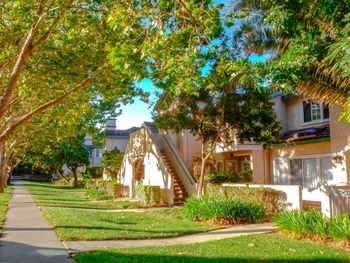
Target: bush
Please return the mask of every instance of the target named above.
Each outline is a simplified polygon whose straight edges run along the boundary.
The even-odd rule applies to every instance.
[[[55,185],[62,186],[69,186],[71,185],[70,181],[68,181],[67,180],[63,178],[59,178],[61,179],[55,180],[53,184]],[[70,180],[69,176],[67,179],[68,179],[68,180]]]
[[[214,185],[207,185],[207,195],[214,197],[222,197],[228,199],[242,199],[254,202],[260,203],[265,206],[268,216],[271,217],[275,214],[284,210],[286,206],[286,197],[285,193],[269,188],[260,188],[242,187],[226,186],[226,187]]]
[[[115,198],[125,197],[124,196],[126,195],[125,190],[126,187],[124,185],[113,180],[109,181],[107,181],[105,185],[107,193],[111,195]]]
[[[103,189],[91,188],[87,190],[87,195],[91,198],[98,200],[108,200],[113,198],[112,196],[107,194]]]
[[[326,238],[329,234],[329,224],[328,219],[323,216],[320,212],[314,210],[306,211],[302,211],[295,210],[289,211],[282,212],[276,215],[273,219],[278,229],[284,231],[291,233],[295,235],[300,238],[311,237],[318,236],[316,237]]]
[[[86,170],[86,172],[85,177],[94,179],[99,178],[101,178],[103,175],[103,168],[99,167],[88,167]]]
[[[342,214],[344,215],[338,215],[332,218],[331,219],[329,223],[329,233],[330,237],[334,240],[350,240],[350,220],[348,215],[346,214]]]
[[[242,182],[243,180],[243,179],[239,174],[232,172],[215,172],[205,177],[205,181],[209,183],[215,184],[228,183]]]
[[[266,216],[266,212],[264,207],[260,204],[240,199],[228,199],[217,197],[211,197],[207,195],[200,197],[192,197],[187,200],[183,208],[183,213],[185,217],[191,220],[196,220],[203,221],[212,220],[230,224],[239,223],[253,223],[262,221]]]
[[[163,203],[163,195],[160,186],[142,185],[140,184],[135,187],[135,194],[136,198],[140,201],[141,204],[146,205],[154,205]]]

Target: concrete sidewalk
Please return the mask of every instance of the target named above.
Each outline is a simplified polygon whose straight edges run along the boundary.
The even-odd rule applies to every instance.
[[[245,235],[254,234],[265,234],[273,232],[275,228],[272,223],[265,223],[261,224],[240,225],[218,230],[172,238],[153,239],[133,240],[121,240],[99,241],[67,241],[63,242],[64,246],[69,250],[69,253],[76,253],[80,252],[108,248],[119,248],[138,247],[181,244],[198,243],[217,240],[227,238]]]
[[[55,263],[66,263],[73,262],[52,228],[48,223],[41,213],[38,207],[31,196],[20,182],[16,181],[15,184],[12,198],[9,204],[9,208],[6,219],[2,238],[0,240],[0,262],[3,263]]]

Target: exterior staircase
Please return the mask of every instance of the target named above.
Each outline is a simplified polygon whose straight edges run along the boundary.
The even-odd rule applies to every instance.
[[[185,201],[188,195],[176,172],[174,167],[173,166],[171,161],[165,151],[163,151],[165,150],[161,151],[163,160],[166,164],[167,167],[170,174],[173,179],[174,193],[174,205],[182,205]]]

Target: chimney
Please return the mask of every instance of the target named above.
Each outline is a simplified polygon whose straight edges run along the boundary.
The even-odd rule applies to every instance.
[[[112,117],[108,119],[107,119],[105,127],[106,130],[116,130],[117,126],[116,125],[116,119],[117,121],[116,117]]]

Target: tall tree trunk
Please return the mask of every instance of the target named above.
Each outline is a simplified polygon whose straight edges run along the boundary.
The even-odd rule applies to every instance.
[[[9,167],[7,174],[7,184],[9,185],[11,183],[13,170],[14,170],[14,166],[12,165],[10,166]]]
[[[4,192],[4,190],[7,186],[6,169],[6,165],[4,156],[5,152],[5,146],[4,144],[0,144],[0,193]]]
[[[72,170],[74,182],[74,187],[77,187],[78,185],[78,177],[77,168],[76,168],[72,169]]]
[[[197,191],[197,196],[202,196],[203,192],[204,179],[205,173],[205,168],[206,162],[208,158],[208,156],[205,156],[205,144],[202,143],[201,150],[201,168],[200,173],[198,186]]]

